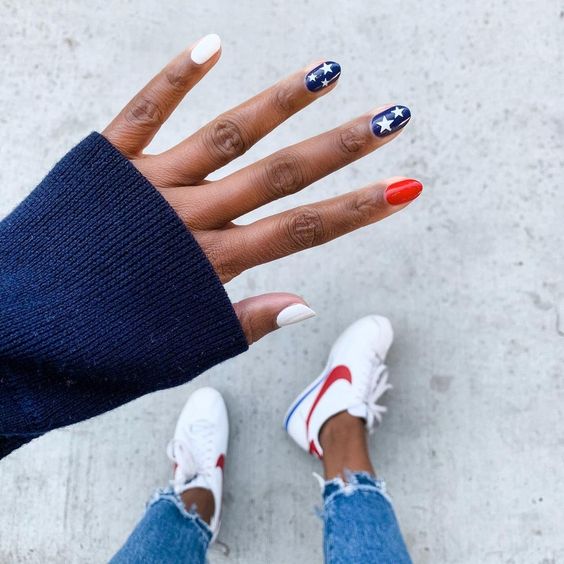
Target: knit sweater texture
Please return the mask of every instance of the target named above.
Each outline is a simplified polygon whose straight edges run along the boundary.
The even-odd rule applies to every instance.
[[[21,445],[53,429],[95,416],[147,393],[185,383],[212,366],[246,350],[248,345],[228,296],[201,248],[170,206],[148,180],[102,136],[94,132],[68,153],[39,185],[0,225],[0,458]]]

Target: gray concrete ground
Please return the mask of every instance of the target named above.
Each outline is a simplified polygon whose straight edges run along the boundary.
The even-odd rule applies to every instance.
[[[0,215],[4,215],[31,190],[55,160],[90,130],[102,128],[136,89],[187,43],[210,31],[220,32],[224,40],[224,59],[183,105],[155,142],[155,150],[169,146],[215,115],[313,59],[327,57],[341,62],[344,74],[336,91],[285,124],[240,160],[245,163],[388,101],[409,104],[415,117],[401,137],[377,153],[291,198],[268,207],[261,214],[340,193],[376,179],[398,174],[423,179],[426,193],[402,214],[332,244],[244,274],[228,288],[235,299],[267,290],[299,291],[320,312],[317,319],[270,336],[241,357],[217,367],[191,384],[144,398],[104,416],[48,435],[0,462],[0,562],[104,562],[118,548],[139,517],[148,494],[170,476],[163,449],[187,394],[206,383],[224,392],[231,413],[232,433],[222,538],[232,549],[228,558],[212,553],[212,563],[311,563],[321,561],[321,530],[312,508],[319,502],[317,486],[309,474],[319,466],[295,448],[280,429],[287,403],[319,370],[332,340],[350,321],[370,311],[391,317],[398,336],[389,361],[395,388],[387,400],[391,411],[372,441],[377,470],[387,479],[415,563],[564,563],[564,254],[562,250],[564,197],[562,182],[564,116],[562,111],[564,10],[557,0],[499,2],[274,0],[134,2],[8,1],[0,2],[0,129]]]

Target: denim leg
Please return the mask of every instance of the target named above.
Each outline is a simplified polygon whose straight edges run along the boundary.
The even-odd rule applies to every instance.
[[[122,547],[109,563],[114,564],[166,564],[170,563],[187,564],[206,564],[206,553],[212,534],[206,523],[194,512],[188,512],[177,495],[170,488],[158,491],[149,503],[145,514]]]
[[[324,545],[325,563],[330,564],[412,564],[400,531],[399,526],[389,499],[385,492],[385,484],[366,473],[348,473],[345,482],[339,478],[326,482],[323,493],[324,501]]]

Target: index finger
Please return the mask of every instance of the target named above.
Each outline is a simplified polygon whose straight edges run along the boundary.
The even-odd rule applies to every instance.
[[[173,185],[180,186],[192,185],[198,183],[212,172],[220,168],[243,154],[249,148],[286,120],[334,88],[341,74],[341,66],[337,63],[330,60],[311,66],[305,67],[282,80],[234,108],[222,114],[180,143],[158,156],[162,164],[166,167]]]

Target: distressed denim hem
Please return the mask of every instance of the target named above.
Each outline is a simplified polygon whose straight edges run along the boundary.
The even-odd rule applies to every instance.
[[[147,508],[148,508],[157,503],[162,502],[170,503],[174,505],[185,519],[188,519],[196,524],[199,532],[202,536],[204,541],[209,544],[213,535],[213,534],[209,526],[200,516],[194,506],[189,512],[187,509],[179,495],[175,493],[171,486],[164,489],[160,488],[159,487],[147,504]]]
[[[325,506],[331,503],[336,496],[341,495],[351,495],[358,491],[369,491],[374,492],[382,496],[391,506],[393,502],[387,492],[385,481],[377,479],[375,476],[367,472],[353,472],[345,470],[345,479],[338,477],[332,479],[325,482],[323,490],[323,497]]]

